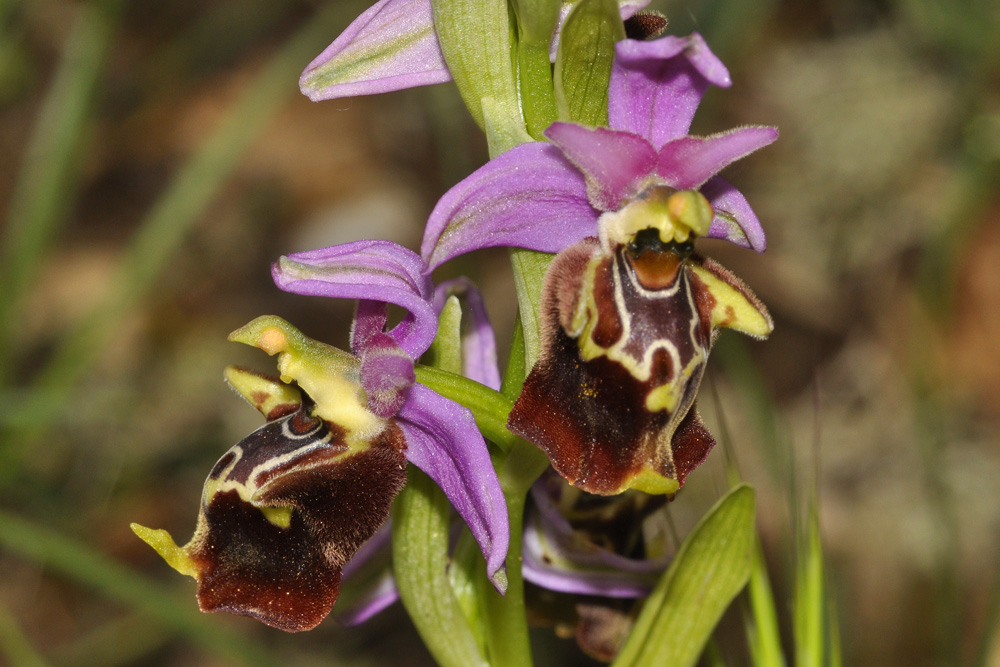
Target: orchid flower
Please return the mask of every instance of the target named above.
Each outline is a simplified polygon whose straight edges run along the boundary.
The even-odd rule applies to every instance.
[[[764,338],[774,326],[765,308],[743,283],[716,263],[692,252],[695,237],[720,238],[762,252],[766,246],[763,229],[743,195],[716,173],[729,164],[775,140],[775,128],[745,127],[705,138],[687,135],[701,97],[710,84],[729,86],[729,73],[696,33],[686,38],[668,37],[651,41],[624,40],[617,43],[609,90],[609,129],[556,122],[544,132],[550,142],[524,143],[495,158],[446,193],[431,214],[422,245],[422,255],[431,269],[464,252],[492,246],[512,246],[559,254],[547,273],[542,302],[541,351],[509,418],[508,427],[543,449],[556,469],[572,483],[594,494],[616,494],[628,488],[673,495],[691,470],[703,461],[714,442],[693,406],[711,345],[720,328],[726,327]]]
[[[337,598],[342,571],[348,560],[388,517],[390,503],[405,482],[405,462],[410,461],[437,482],[469,527],[484,553],[489,574],[501,593],[509,535],[505,501],[485,443],[469,410],[415,382],[414,360],[430,346],[437,328],[431,285],[417,254],[387,242],[368,241],[284,258],[274,269],[280,287],[303,293],[362,297],[351,335],[352,355],[312,340],[278,317],[261,316],[229,337],[278,356],[279,380],[231,368],[226,373],[230,384],[264,415],[269,422],[236,445],[219,460],[206,481],[196,532],[189,544],[179,548],[167,533],[133,525],[133,529],[179,571],[197,579],[199,603],[204,611],[223,610],[254,617],[269,625],[293,632],[312,628],[327,615]],[[407,308],[409,313],[393,329],[386,331],[388,302]]]
[[[302,92],[314,101],[389,92],[419,86],[447,82],[452,78],[435,34],[432,0],[379,0],[352,22],[344,32],[305,68],[299,81]],[[627,19],[648,4],[649,0],[619,0],[622,19]],[[559,28],[565,20],[573,3],[562,2],[551,51],[554,57]]]
[[[709,85],[731,86],[730,73],[708,48],[701,36],[696,33],[684,38],[670,36],[651,41],[625,40],[617,43],[609,90],[609,128],[587,128],[569,123],[555,122],[546,133],[551,142],[524,143],[497,157],[452,188],[440,200],[429,218],[421,248],[422,255],[432,269],[459,255],[486,247],[510,246],[555,253],[597,232],[597,222],[603,213],[617,210],[641,193],[660,185],[679,190],[698,190],[707,199],[714,213],[706,237],[725,239],[763,253],[767,243],[758,218],[741,193],[716,173],[726,166],[777,139],[777,130],[769,127],[747,127],[703,138],[686,135],[702,96]]]

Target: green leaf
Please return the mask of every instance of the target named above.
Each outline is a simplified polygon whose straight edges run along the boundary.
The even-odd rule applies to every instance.
[[[608,90],[615,43],[626,38],[617,0],[582,0],[573,9],[562,28],[554,76],[555,96],[559,120],[574,122],[593,127],[607,125]]]
[[[478,545],[470,531],[464,527],[452,552],[450,564],[448,568],[448,577],[452,590],[459,605],[471,627],[481,628],[485,626],[483,600],[480,594],[479,578],[488,579],[485,569],[485,564]],[[481,640],[480,649],[486,655],[485,637],[477,635],[477,639]]]
[[[413,466],[407,468],[407,484],[394,502],[392,513],[393,565],[401,599],[414,624],[430,652],[442,667],[474,667],[488,665],[479,646],[484,640],[473,631],[452,589],[447,570],[448,560],[450,506],[446,496],[428,476]]]
[[[5,657],[10,664],[22,667],[44,667],[49,664],[32,644],[19,625],[18,621],[6,606],[0,603],[0,657]]]
[[[755,495],[752,488],[744,484],[733,489],[706,514],[683,543],[674,560],[646,602],[630,636],[615,662],[614,667],[664,666],[681,667],[695,664],[712,632],[725,610],[747,582],[750,573],[754,541]]]
[[[826,609],[822,548],[819,533],[818,517],[813,506],[806,522],[806,528],[799,540],[795,599],[794,626],[796,664],[802,667],[819,667],[824,664]]]
[[[559,17],[561,4],[559,0],[512,0],[512,5],[517,18],[518,33],[517,50],[517,62],[522,105],[529,134],[537,140],[543,140],[543,131],[556,119],[557,111],[554,97],[552,67],[549,55],[551,41]]]
[[[478,125],[489,133],[492,126],[524,128],[515,78],[511,18],[507,3],[494,0],[433,0],[435,29],[447,64],[464,102]],[[495,147],[491,141],[491,158],[517,144],[498,143]],[[486,97],[492,99],[489,120],[483,107],[483,101]]]

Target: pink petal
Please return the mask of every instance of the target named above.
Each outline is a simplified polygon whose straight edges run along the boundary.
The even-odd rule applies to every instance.
[[[708,137],[684,137],[670,141],[660,149],[656,172],[667,184],[679,189],[696,189],[729,164],[773,142],[779,136],[775,127],[747,127]]]
[[[632,133],[599,128],[590,129],[576,124],[555,122],[544,133],[586,177],[588,197],[592,206],[601,211],[616,211],[624,202],[637,194],[644,178],[652,173],[656,165],[657,155],[652,146],[642,137]]]
[[[715,213],[707,237],[727,240],[739,246],[751,248],[760,253],[766,249],[766,237],[758,218],[744,196],[731,184],[720,176],[713,176],[700,188],[700,192],[707,198]]]

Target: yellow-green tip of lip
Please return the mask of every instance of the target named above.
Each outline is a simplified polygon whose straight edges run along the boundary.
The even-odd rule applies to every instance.
[[[135,534],[155,550],[169,565],[180,573],[197,579],[200,569],[183,548],[177,546],[174,540],[166,530],[160,529],[151,529],[136,523],[131,523],[130,527]]]
[[[679,489],[679,482],[675,479],[668,478],[650,469],[644,469],[636,475],[628,482],[627,487],[652,495],[668,495],[676,493]]]

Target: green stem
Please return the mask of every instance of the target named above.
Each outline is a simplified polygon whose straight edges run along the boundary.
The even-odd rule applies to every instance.
[[[530,640],[528,632],[524,600],[524,585],[521,560],[524,512],[528,491],[534,482],[548,466],[548,461],[542,451],[519,437],[515,437],[507,451],[496,459],[498,476],[505,495],[508,511],[510,543],[506,563],[508,586],[506,595],[501,597],[489,586],[484,577],[480,577],[481,597],[483,601],[483,613],[486,620],[486,639],[492,664],[497,666],[514,665],[529,667],[532,663]],[[512,404],[517,395],[526,375],[524,338],[521,323],[518,316],[511,346],[511,352],[502,386],[503,396]]]
[[[521,544],[524,508],[526,496],[522,494],[511,494],[506,496],[510,526],[510,543],[506,563],[508,586],[505,596],[500,596],[485,577],[480,577],[478,581],[486,622],[486,640],[491,664],[497,667],[512,665],[528,667],[532,664],[531,650],[524,604],[524,588],[521,567]]]

